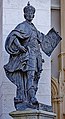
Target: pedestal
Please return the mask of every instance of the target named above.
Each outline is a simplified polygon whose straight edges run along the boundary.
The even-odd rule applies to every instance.
[[[14,118],[12,119],[55,119],[53,118],[57,115],[51,112],[40,110],[33,109],[35,110],[29,109],[31,110],[19,111],[14,111],[10,113],[10,116]]]

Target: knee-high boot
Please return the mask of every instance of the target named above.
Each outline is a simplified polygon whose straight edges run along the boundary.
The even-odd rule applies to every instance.
[[[31,87],[28,91],[28,95],[30,100],[30,103],[34,104],[38,104],[38,102],[36,98],[35,97],[35,90],[33,86],[32,89]]]

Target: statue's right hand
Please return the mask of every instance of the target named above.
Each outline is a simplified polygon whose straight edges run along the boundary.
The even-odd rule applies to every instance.
[[[27,52],[27,49],[23,46],[21,46],[21,51],[23,52]]]
[[[15,38],[14,42],[17,47],[18,47],[19,51],[23,52],[27,52],[27,49],[23,46],[21,45],[17,38]]]

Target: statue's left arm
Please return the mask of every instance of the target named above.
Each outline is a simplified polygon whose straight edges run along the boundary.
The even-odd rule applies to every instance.
[[[55,30],[53,27],[45,36],[43,33],[39,33],[38,31],[39,36],[38,34],[39,38],[39,40],[42,51],[47,55],[50,56],[53,51],[58,44],[61,40],[62,39],[59,35]]]

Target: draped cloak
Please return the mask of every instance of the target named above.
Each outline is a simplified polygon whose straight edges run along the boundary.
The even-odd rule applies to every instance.
[[[42,58],[39,45],[42,41],[42,37],[41,34],[35,27],[32,23],[30,24],[26,21],[25,21],[21,23],[13,30],[11,32],[8,36],[5,43],[5,48],[8,53],[9,55],[10,53],[9,62],[5,65],[4,66],[4,67],[6,74],[10,81],[14,83],[16,86],[23,85],[22,81],[21,80],[22,76],[23,78],[23,73],[27,72],[25,71],[33,70],[40,73],[42,69]],[[21,52],[16,45],[14,41],[15,41],[16,37],[17,38],[21,45],[25,47],[27,50],[27,52],[25,53]]]

